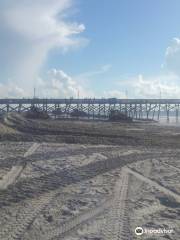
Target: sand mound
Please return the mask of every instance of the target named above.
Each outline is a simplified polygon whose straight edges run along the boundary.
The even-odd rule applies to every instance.
[[[31,109],[21,114],[26,118],[35,119],[48,119],[49,117],[50,116],[46,113],[48,112],[43,111],[38,108],[34,106],[32,106]]]

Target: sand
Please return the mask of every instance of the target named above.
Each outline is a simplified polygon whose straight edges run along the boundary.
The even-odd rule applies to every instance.
[[[180,128],[176,126],[161,126],[157,124],[117,123],[102,123],[102,129],[100,123],[84,123],[74,122],[69,125],[69,121],[49,126],[46,133],[42,132],[42,127],[52,123],[50,121],[36,124],[36,130],[27,125],[20,129],[19,125],[13,125],[12,132],[8,128],[8,132],[3,132],[4,137],[0,143],[0,239],[5,240],[11,239],[34,240],[58,239],[75,240],[80,240],[153,239],[179,239],[180,233],[180,179],[179,140]],[[136,236],[135,227],[142,227],[144,231],[151,230],[151,232]],[[152,233],[152,230],[164,229],[168,232]],[[69,142],[72,136],[74,141]],[[53,132],[56,127],[57,131]]]

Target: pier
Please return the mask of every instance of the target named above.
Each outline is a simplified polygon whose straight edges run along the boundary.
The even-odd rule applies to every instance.
[[[18,99],[9,99],[0,99],[0,114],[11,112],[24,112],[30,110],[34,106],[38,108],[39,110],[44,111],[51,115],[55,115],[57,117],[63,116],[64,117],[70,116],[73,112],[77,111],[83,113],[85,117],[92,118],[107,118],[112,110],[117,110],[121,112],[134,119],[152,119],[159,120],[162,115],[168,119],[172,116],[178,121],[180,113],[180,99],[119,99],[113,98],[89,99],[91,98],[77,99],[72,98],[66,99],[46,99],[40,98],[24,99],[26,98]]]

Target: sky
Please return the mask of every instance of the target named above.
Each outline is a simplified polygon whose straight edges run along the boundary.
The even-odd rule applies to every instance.
[[[117,98],[180,98],[180,16],[179,12],[180,6],[180,0],[154,0],[148,1],[140,0],[37,0],[0,0],[0,98],[9,97],[32,97],[35,87],[37,97],[62,98],[76,97]]]

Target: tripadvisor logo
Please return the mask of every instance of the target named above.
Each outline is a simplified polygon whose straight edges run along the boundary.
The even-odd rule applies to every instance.
[[[136,227],[135,230],[135,234],[139,236],[145,234],[168,234],[173,233],[173,229],[164,229],[166,228],[152,229],[144,228],[144,229],[141,227]]]
[[[144,231],[142,227],[136,227],[135,232],[135,234],[140,236],[141,235],[145,232]]]

